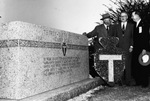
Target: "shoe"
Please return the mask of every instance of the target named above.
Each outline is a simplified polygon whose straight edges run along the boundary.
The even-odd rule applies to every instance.
[[[150,86],[148,85],[141,85],[142,88],[148,88]]]
[[[114,87],[115,85],[115,83],[113,82],[108,82],[107,85],[109,87]]]
[[[135,86],[136,84],[134,80],[131,80],[128,84],[127,82],[127,86]],[[139,86],[138,84],[137,86]]]
[[[133,84],[129,86],[135,86],[136,87],[141,86],[141,84]]]

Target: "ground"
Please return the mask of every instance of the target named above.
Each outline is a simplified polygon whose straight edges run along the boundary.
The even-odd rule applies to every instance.
[[[110,87],[100,86],[87,92],[76,97],[69,100],[67,101],[150,101],[150,88],[144,88],[137,86],[139,87],[133,87],[135,86],[130,87],[124,86],[120,86]]]

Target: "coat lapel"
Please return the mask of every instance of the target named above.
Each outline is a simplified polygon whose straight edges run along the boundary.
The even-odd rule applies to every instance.
[[[127,34],[126,31],[127,33],[129,29],[130,31],[130,27],[131,28],[129,23],[127,22],[126,28],[124,32],[125,36]]]
[[[120,34],[121,32],[121,36],[123,33],[122,32],[121,23],[119,23],[118,28]]]
[[[104,23],[102,27],[103,29],[103,36],[106,37],[107,37],[107,31],[104,25]]]
[[[140,33],[137,35],[142,35],[140,34],[141,32],[139,31],[139,27],[141,27],[142,29],[143,23],[141,20],[136,28],[137,33]]]
[[[128,22],[127,23],[126,28],[124,33],[126,33],[129,28],[130,30],[130,26]]]

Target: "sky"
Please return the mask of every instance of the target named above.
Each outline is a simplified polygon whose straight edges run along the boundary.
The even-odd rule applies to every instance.
[[[76,33],[81,34],[84,32],[88,32],[92,31],[97,24],[96,23],[96,22],[100,22],[101,14],[105,14],[104,13],[109,10],[102,4],[108,5],[109,6],[110,5],[110,1],[108,0],[0,0],[0,16],[2,16],[1,20],[0,18],[0,23],[6,23],[12,21],[22,21],[40,25],[47,26],[49,27],[67,31]]]

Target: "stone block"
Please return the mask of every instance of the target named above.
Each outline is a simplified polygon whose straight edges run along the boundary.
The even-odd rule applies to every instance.
[[[125,66],[125,52],[121,49],[115,46],[118,44],[119,40],[117,37],[103,37],[99,40],[100,42],[100,43],[104,48],[99,50],[95,53],[95,57],[94,59],[95,65],[94,67],[97,73],[106,81],[110,83],[110,82],[113,83],[118,83],[121,79],[122,76],[124,72]]]
[[[25,22],[17,21],[13,21],[0,26],[0,98],[16,99],[20,99],[38,94],[47,91],[51,90],[73,83],[87,79],[89,75],[89,68],[88,63],[89,65],[88,54],[88,40],[85,36],[74,33],[56,29],[46,27]]]

